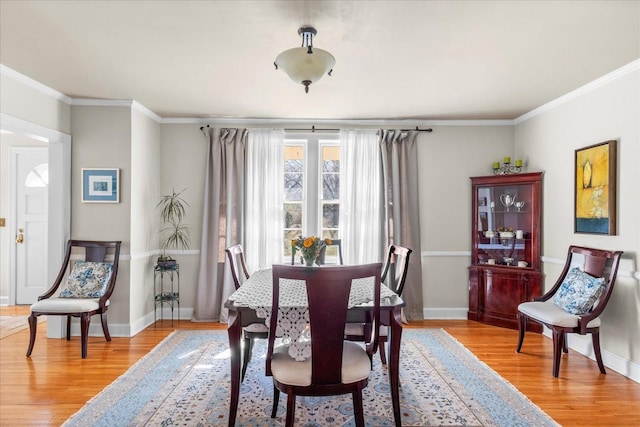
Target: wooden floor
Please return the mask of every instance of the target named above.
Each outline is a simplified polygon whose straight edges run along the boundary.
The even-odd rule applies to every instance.
[[[98,337],[89,337],[88,359],[81,359],[79,337],[75,337],[69,342],[63,339],[46,339],[46,328],[41,324],[31,359],[25,357],[29,336],[28,330],[0,339],[0,426],[58,426],[154,347],[174,329],[224,329],[226,325],[183,321],[173,323],[165,320],[131,338],[115,338],[109,343]],[[494,327],[471,321],[453,320],[412,323],[409,327],[443,328],[457,339],[482,360],[510,382],[560,424],[566,426],[640,426],[640,384],[609,370],[607,375],[600,374],[595,362],[573,351],[563,357],[559,379],[551,375],[552,344],[550,340],[539,334],[527,334],[521,354],[515,353],[517,331]],[[26,307],[0,307],[0,315],[28,314]]]

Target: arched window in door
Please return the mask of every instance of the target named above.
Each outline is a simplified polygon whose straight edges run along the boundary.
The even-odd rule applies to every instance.
[[[27,175],[25,182],[25,186],[29,188],[38,188],[47,187],[49,182],[49,170],[48,163],[44,163],[38,165],[30,171]]]

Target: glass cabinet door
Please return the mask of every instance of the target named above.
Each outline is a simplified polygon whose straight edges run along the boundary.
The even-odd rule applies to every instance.
[[[497,176],[474,179],[473,188],[474,217],[473,236],[473,264],[477,265],[481,264],[533,269],[539,269],[539,255],[540,201],[540,174],[530,177],[531,173],[511,176]]]

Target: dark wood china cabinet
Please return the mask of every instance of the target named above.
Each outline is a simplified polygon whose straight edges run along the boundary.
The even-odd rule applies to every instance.
[[[468,319],[503,327],[518,329],[516,317],[518,305],[542,294],[541,249],[542,172],[471,177],[472,187],[472,247],[471,264],[469,268],[469,304]],[[531,322],[526,329],[541,332],[542,328],[538,324]]]

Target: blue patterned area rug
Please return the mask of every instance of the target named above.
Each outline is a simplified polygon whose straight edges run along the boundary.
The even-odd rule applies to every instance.
[[[181,330],[173,333],[66,422],[63,426],[227,426],[230,387],[227,331],[203,331]],[[552,419],[442,329],[404,330],[402,343],[400,367],[402,425],[410,426],[558,426]],[[264,340],[257,340],[245,380],[241,387],[237,426],[284,426],[286,395],[281,396],[278,417],[270,419],[272,400],[272,379],[264,376],[264,355],[266,348]],[[297,397],[296,426],[353,426],[351,395],[319,398]],[[374,371],[363,394],[366,426],[393,426],[393,416],[386,368],[375,356]]]

